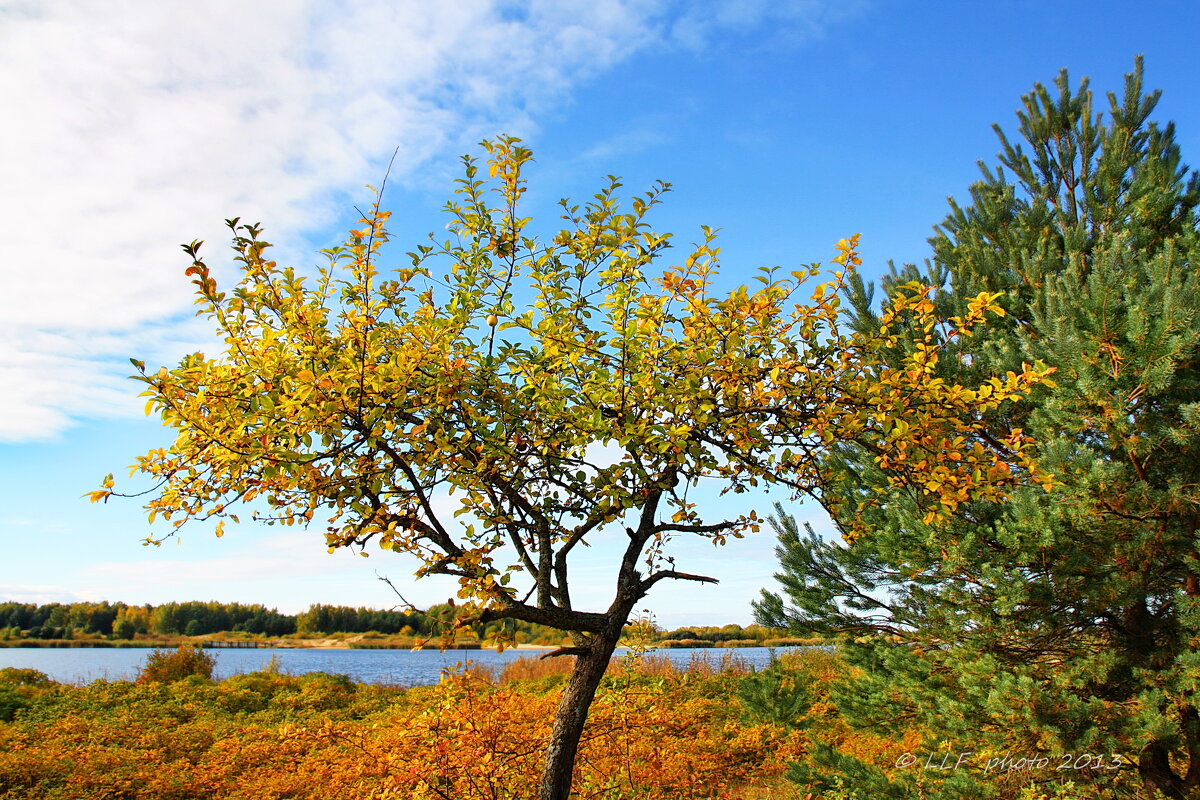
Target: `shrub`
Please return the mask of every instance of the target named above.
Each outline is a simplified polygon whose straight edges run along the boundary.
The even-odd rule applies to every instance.
[[[316,711],[329,711],[348,708],[356,698],[357,685],[346,675],[315,672],[299,676],[287,690],[279,692],[272,700],[272,705],[282,709]]]
[[[37,686],[44,686],[53,683],[46,674],[38,670],[27,668],[8,667],[0,669],[0,683]]]
[[[150,653],[144,666],[137,679],[137,683],[162,682],[166,683],[178,681],[193,675],[207,679],[211,679],[216,660],[215,657],[194,646],[185,644],[180,646],[174,651],[156,649]]]
[[[53,683],[46,674],[34,669],[9,667],[0,669],[0,722],[11,722],[19,711],[29,706],[33,698],[44,691]]]
[[[16,713],[28,705],[28,700],[19,692],[15,686],[8,684],[0,684],[0,722],[11,722],[14,718]]]

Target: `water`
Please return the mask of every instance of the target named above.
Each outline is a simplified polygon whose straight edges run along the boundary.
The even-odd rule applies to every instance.
[[[523,656],[534,658],[547,651],[529,649],[498,652],[491,650],[395,650],[291,648],[286,649],[259,648],[255,649],[215,649],[206,651],[216,657],[215,678],[222,679],[234,675],[262,670],[276,656],[283,672],[294,674],[324,672],[349,675],[355,682],[400,685],[434,684],[438,681],[442,670],[468,660],[500,669],[509,662]],[[144,665],[150,650],[138,648],[0,648],[0,667],[33,668],[46,674],[55,681],[67,683],[88,683],[94,680],[133,680]],[[677,665],[686,666],[695,655],[717,666],[726,653],[757,668],[768,664],[772,653],[783,651],[759,647],[748,648],[662,649],[651,651],[656,655],[664,655]],[[617,649],[617,657],[625,654],[625,649]]]

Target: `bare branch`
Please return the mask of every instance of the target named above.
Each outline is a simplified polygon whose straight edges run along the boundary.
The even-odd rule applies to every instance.
[[[689,580],[699,582],[711,583],[715,584],[719,582],[716,578],[680,572],[673,570],[664,570],[656,573],[645,579],[639,584],[639,588],[643,593],[648,592],[651,587],[660,580],[667,579]]]
[[[585,648],[581,647],[562,647],[539,656],[539,660],[543,660],[556,657],[569,655],[574,656],[583,656],[587,655],[589,651]]]
[[[376,572],[376,577],[388,585],[391,589],[402,602],[402,605],[415,613],[424,614],[425,612],[411,604],[399,591],[389,578]]]
[[[728,521],[720,523],[706,525],[702,524],[696,524],[692,525],[668,523],[660,524],[653,528],[653,533],[666,532],[701,533],[717,533],[737,527],[737,523],[732,521]]]

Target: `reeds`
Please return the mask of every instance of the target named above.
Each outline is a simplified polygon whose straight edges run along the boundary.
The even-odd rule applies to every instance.
[[[749,663],[731,650],[724,650],[719,657],[714,658],[702,653],[692,653],[685,665],[677,663],[665,655],[651,653],[613,657],[606,674],[615,675],[639,674],[644,676],[676,678],[686,675],[702,677],[711,677],[719,673],[745,674],[751,671]],[[472,664],[468,671],[494,685],[508,684],[515,681],[540,680],[559,675],[569,675],[574,666],[575,656],[561,656],[547,659],[527,656],[522,656],[505,665],[497,677],[494,667]]]

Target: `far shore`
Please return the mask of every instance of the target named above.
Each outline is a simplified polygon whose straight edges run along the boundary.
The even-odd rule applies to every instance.
[[[110,639],[97,636],[66,639],[42,639],[16,638],[0,639],[0,648],[123,648],[172,649],[187,645],[208,649],[374,649],[383,650],[442,649],[468,651],[501,649],[497,644],[483,642],[477,639],[461,639],[443,647],[441,638],[437,636],[426,638],[380,636],[376,634],[338,634],[307,638],[292,637],[262,638],[224,634],[203,636],[140,636],[135,639]],[[645,644],[648,649],[735,649],[745,647],[762,647],[773,648],[827,646],[827,641],[811,638],[777,638],[760,641],[746,639],[721,641],[690,639],[677,640],[667,639]],[[561,648],[564,644],[520,643],[503,645],[503,650],[544,652]]]
[[[296,640],[292,643],[268,646],[275,647],[284,647],[338,649],[354,649],[354,644],[382,649],[414,649],[409,645],[394,645],[383,642],[339,640],[333,639],[324,639],[320,640]],[[525,644],[504,645],[504,650],[555,650],[563,645]],[[498,646],[471,642],[464,646],[462,642],[446,649],[474,649],[497,650]],[[437,649],[440,645],[435,637],[424,645],[423,649]]]
[[[398,643],[374,640],[336,639],[295,639],[273,640],[247,639],[197,639],[139,640],[75,639],[65,640],[15,639],[0,641],[0,648],[134,648],[157,649],[174,648],[185,645],[216,649],[256,648],[261,649],[376,649],[410,650],[416,647],[416,643]],[[473,642],[459,642],[446,647],[452,650],[499,650],[496,645]],[[556,649],[562,645],[540,644],[515,644],[504,646],[504,650],[546,651]],[[423,644],[421,649],[439,649],[442,643],[436,638],[432,638]]]

